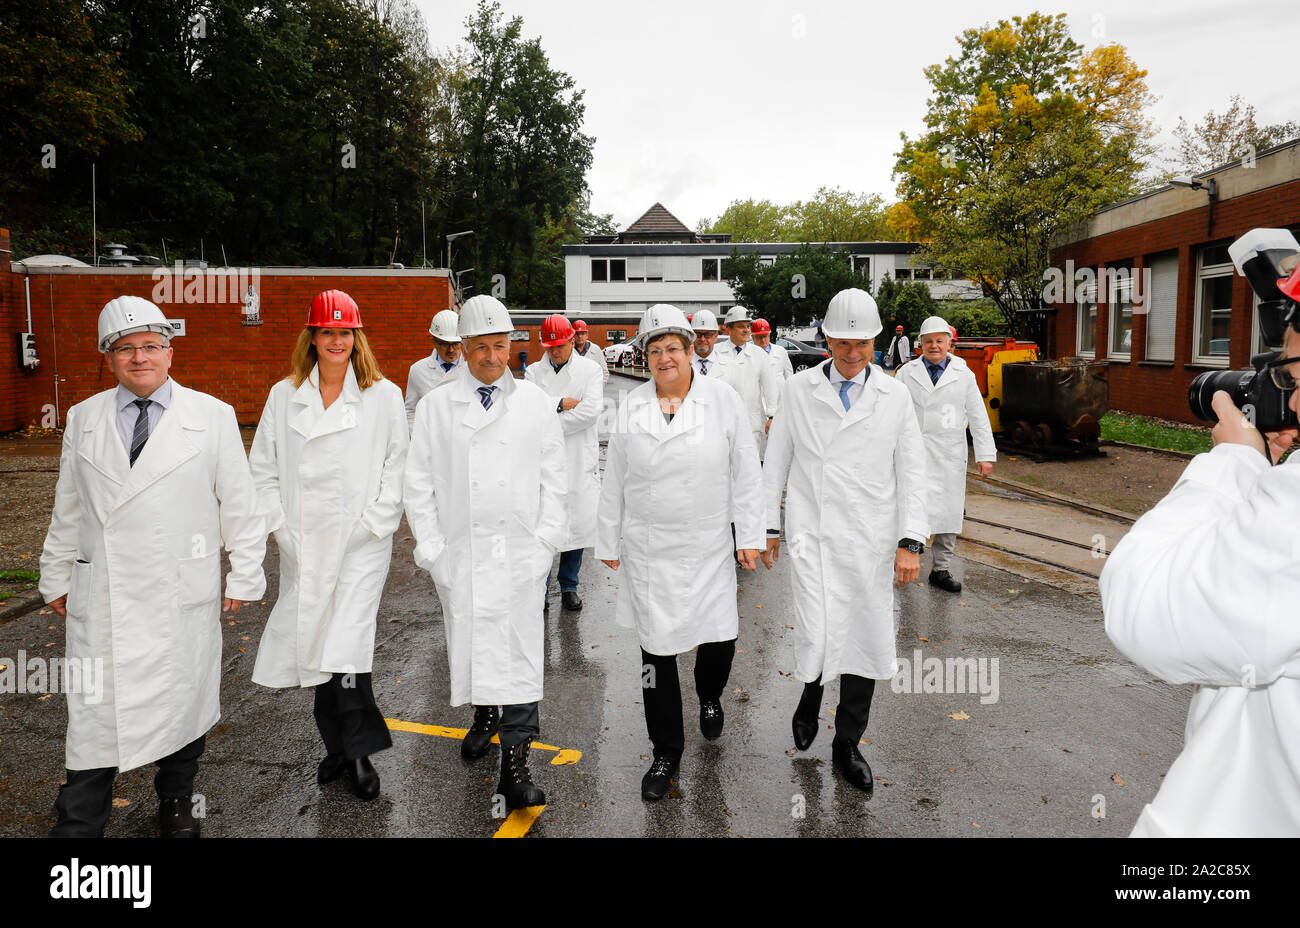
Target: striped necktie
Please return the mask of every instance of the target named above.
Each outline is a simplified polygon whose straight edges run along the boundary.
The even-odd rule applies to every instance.
[[[843,380],[839,389],[839,397],[846,412],[850,409],[850,401],[848,395],[848,391],[854,381]]]
[[[480,402],[485,410],[489,410],[493,401],[493,386],[483,386],[476,389],[480,396]]]
[[[149,436],[149,430],[148,409],[152,400],[146,399],[138,399],[132,402],[139,410],[134,427],[131,443],[131,449],[129,455],[129,464],[133,467]]]
[[[707,368],[708,360],[702,358],[700,361],[701,374],[707,376],[708,372]]]

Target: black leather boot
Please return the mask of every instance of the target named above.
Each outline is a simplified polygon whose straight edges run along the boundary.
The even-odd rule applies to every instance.
[[[796,748],[801,751],[807,750],[814,741],[819,729],[819,716],[824,687],[816,683],[807,683],[792,719],[792,731]]]
[[[716,740],[722,734],[724,723],[724,714],[720,700],[702,700],[700,706],[700,727],[703,735],[708,741]]]
[[[675,757],[667,756],[656,756],[642,781],[642,796],[644,800],[655,801],[662,799],[669,793],[671,785],[671,778],[676,775],[679,762]]]
[[[493,735],[497,734],[500,724],[500,711],[498,706],[476,706],[473,724],[462,741],[461,752],[463,758],[471,760],[480,758],[486,754],[490,746]]]
[[[509,746],[502,745],[502,761],[500,779],[496,792],[504,797],[508,811],[534,806],[544,805],[547,799],[543,790],[532,782],[528,764],[529,753],[532,739],[528,738],[523,741]]]
[[[562,591],[562,608],[566,611],[579,611],[583,608],[583,603],[576,591]]]
[[[929,575],[929,583],[949,592],[958,593],[962,591],[962,584],[957,580],[946,570],[932,570]]]
[[[181,798],[159,799],[159,827],[161,838],[200,838],[200,821],[194,818],[192,812],[192,796],[188,796]]]
[[[377,797],[380,790],[380,780],[377,772],[367,757],[362,757],[354,760],[345,760],[344,767],[344,775],[350,790],[358,798],[364,801],[370,801]]]
[[[858,746],[843,739],[837,738],[833,740],[832,753],[833,765],[850,784],[871,795],[874,786],[871,768],[862,756]]]
[[[329,754],[318,764],[317,779],[318,785],[324,785],[334,781],[343,775],[346,764],[346,758],[341,754]]]

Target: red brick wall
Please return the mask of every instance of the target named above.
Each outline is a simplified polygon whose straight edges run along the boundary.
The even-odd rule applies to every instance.
[[[174,339],[173,378],[182,385],[215,395],[234,406],[241,425],[257,423],[270,387],[287,373],[291,352],[313,295],[328,289],[343,289],[358,301],[366,332],[384,375],[404,389],[410,364],[429,353],[433,344],[427,330],[433,314],[452,305],[447,278],[381,270],[359,276],[340,273],[263,274],[256,280],[263,326],[244,326],[239,303],[159,303],[170,319],[186,319],[186,336]],[[115,296],[130,294],[152,299],[156,282],[149,271],[87,271],[31,275],[33,325],[41,364],[35,374],[18,374],[16,336],[0,367],[0,432],[40,422],[56,392],[60,426],[70,406],[116,383],[96,345],[97,319],[102,306]],[[25,326],[25,303],[22,299],[22,275],[9,273],[7,259],[0,279],[0,312],[14,334]]]
[[[1174,363],[1145,362],[1147,315],[1134,313],[1131,361],[1113,361],[1109,367],[1110,408],[1185,422],[1198,422],[1189,411],[1187,389],[1197,374],[1213,368],[1194,365],[1194,320],[1197,252],[1201,245],[1235,239],[1256,227],[1284,228],[1300,221],[1300,180],[1214,204],[1214,232],[1207,232],[1208,206],[1064,246],[1052,252],[1052,266],[1063,269],[1072,260],[1075,268],[1099,268],[1129,260],[1139,270],[1149,256],[1177,249],[1179,260]],[[1244,277],[1234,276],[1230,330],[1230,368],[1248,368],[1252,341],[1252,290]],[[1076,355],[1076,306],[1065,303],[1055,317],[1055,335],[1050,345],[1054,358]],[[1106,359],[1108,345],[1108,307],[1103,303],[1098,305],[1096,359]]]

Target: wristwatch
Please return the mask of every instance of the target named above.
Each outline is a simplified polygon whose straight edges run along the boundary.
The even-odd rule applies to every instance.
[[[897,547],[900,549],[905,549],[912,553],[919,555],[923,553],[925,547],[922,542],[904,538],[899,540]]]
[[[561,398],[557,404],[556,411],[558,413],[563,413],[563,398]]]

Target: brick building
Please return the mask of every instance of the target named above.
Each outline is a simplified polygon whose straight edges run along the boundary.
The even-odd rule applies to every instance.
[[[270,387],[288,373],[289,358],[312,297],[325,289],[343,289],[357,299],[371,344],[384,374],[404,389],[409,365],[432,350],[428,329],[432,314],[453,304],[446,269],[341,268],[186,269],[179,275],[175,268],[56,266],[11,261],[8,230],[0,230],[0,316],[10,347],[0,355],[0,433],[38,424],[62,426],[69,407],[116,383],[96,345],[97,319],[102,306],[115,296],[131,294],[156,301],[174,324],[184,323],[184,333],[174,338],[173,376],[183,385],[218,396],[233,406],[242,425],[257,423]],[[20,365],[17,335],[32,331],[40,364],[32,370]],[[246,324],[244,301],[250,280],[256,291],[260,324]]]
[[[1048,341],[1053,357],[1080,356],[1109,361],[1110,408],[1174,420],[1196,422],[1188,407],[1187,390],[1194,377],[1206,370],[1247,368],[1252,355],[1266,350],[1259,334],[1253,293],[1245,278],[1235,273],[1226,246],[1254,227],[1289,228],[1300,238],[1300,139],[1195,177],[1198,188],[1168,186],[1098,212],[1080,233],[1052,250],[1052,264],[1064,284],[1054,302],[1058,310],[1049,318]]]

